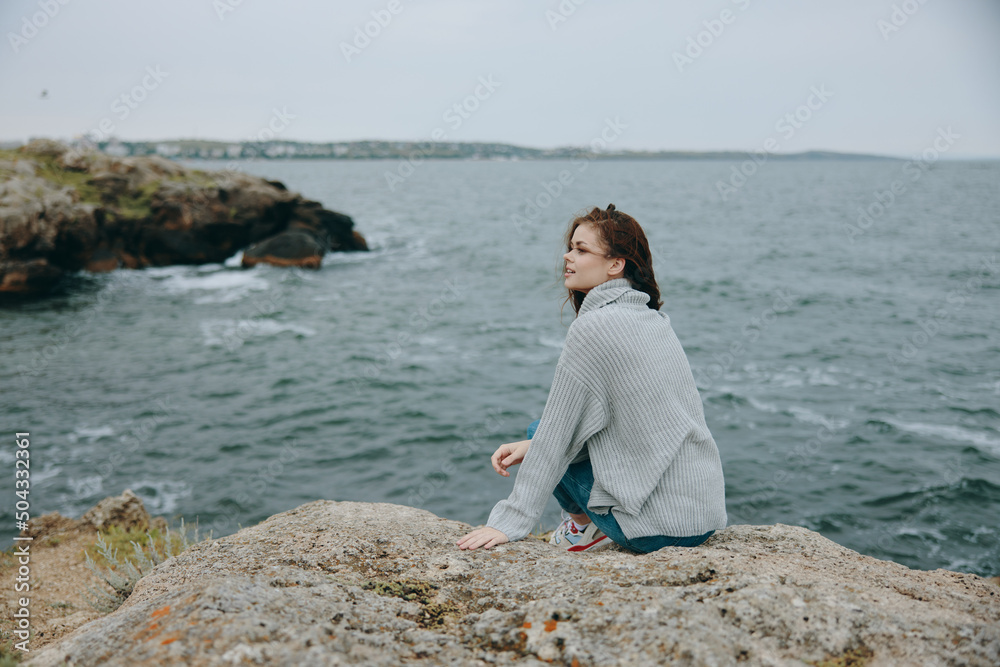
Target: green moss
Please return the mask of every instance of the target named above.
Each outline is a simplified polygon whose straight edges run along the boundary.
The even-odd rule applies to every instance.
[[[152,198],[161,186],[161,181],[155,180],[143,185],[136,190],[131,190],[117,199],[114,206],[123,218],[134,219],[149,218],[152,214]]]
[[[368,581],[362,587],[367,590],[372,590],[380,595],[394,597],[420,604],[423,608],[423,613],[418,622],[425,627],[443,624],[447,616],[455,614],[459,611],[454,604],[449,602],[441,603],[432,602],[436,592],[439,587],[434,584],[417,580],[401,580],[397,581]]]
[[[14,642],[13,638],[6,638],[0,646],[0,667],[11,667],[21,664],[21,659],[24,653],[14,647]],[[35,635],[32,631],[31,636]]]
[[[152,199],[165,180],[187,183],[199,188],[211,189],[220,187],[214,174],[200,170],[188,170],[182,174],[173,174],[161,179],[149,181],[137,189],[128,191],[113,202],[106,203],[102,196],[101,191],[90,182],[93,175],[86,171],[79,171],[62,168],[55,158],[36,155],[26,156],[14,150],[0,150],[0,161],[26,161],[34,165],[36,176],[58,187],[75,189],[80,201],[104,208],[111,220],[122,219],[143,219],[152,216]],[[15,169],[0,167],[0,179],[9,178],[16,175]],[[41,197],[43,193],[41,188],[36,194]]]
[[[60,187],[74,188],[83,202],[101,205],[101,198],[100,191],[93,185],[89,183],[91,177],[89,173],[64,169],[58,165],[54,159],[40,156],[32,156],[32,160],[36,165],[36,175]]]
[[[214,174],[196,169],[191,169],[180,175],[176,174],[169,176],[168,180],[175,182],[183,182],[190,183],[203,188],[217,188],[219,186]]]

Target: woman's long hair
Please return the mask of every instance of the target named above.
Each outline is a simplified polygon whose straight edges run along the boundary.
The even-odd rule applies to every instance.
[[[659,289],[654,276],[651,253],[645,233],[635,219],[624,213],[615,209],[614,204],[610,204],[605,211],[595,207],[588,214],[575,218],[571,223],[565,237],[567,251],[571,249],[572,237],[577,227],[583,224],[590,224],[606,249],[605,258],[624,258],[626,263],[623,276],[628,279],[632,287],[649,295],[650,299],[647,305],[650,309],[659,310],[662,305]],[[569,288],[567,300],[572,301],[575,312],[578,313],[586,294]]]

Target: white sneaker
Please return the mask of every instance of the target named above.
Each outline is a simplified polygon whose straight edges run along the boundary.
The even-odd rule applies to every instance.
[[[560,547],[572,552],[578,552],[595,550],[612,545],[612,541],[592,522],[585,525],[582,530],[578,529],[572,518],[567,516],[552,534],[549,543]]]

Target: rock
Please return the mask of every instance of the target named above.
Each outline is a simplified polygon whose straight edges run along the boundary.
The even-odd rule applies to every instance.
[[[246,248],[242,257],[242,266],[251,267],[259,263],[264,262],[281,266],[296,266],[306,268],[319,269],[325,250],[313,235],[300,230],[287,230]]]
[[[221,262],[247,246],[291,230],[311,236],[318,249],[303,255],[303,244],[278,243],[276,247],[290,249],[291,257],[276,251],[261,256],[256,260],[281,265],[318,265],[326,251],[368,250],[349,216],[324,209],[321,205],[287,189],[284,184],[237,172],[206,172],[186,168],[162,157],[117,158],[95,152],[73,149],[52,140],[35,140],[16,151],[0,151],[0,293],[46,293],[68,272],[81,270],[96,271],[154,266]]]
[[[120,496],[112,496],[104,499],[85,513],[80,520],[82,524],[88,524],[93,528],[98,530],[105,529],[111,525],[116,525],[128,531],[134,529],[144,530],[150,527],[150,517],[141,499],[130,489],[126,489]]]
[[[46,290],[57,284],[63,275],[63,271],[50,265],[45,258],[25,261],[0,261],[0,293],[28,293]]]
[[[397,505],[319,500],[295,508],[223,538],[198,543],[144,576],[122,607],[33,654],[30,665],[160,665],[164,664],[399,665],[422,660],[424,664],[703,665],[995,665],[1000,663],[1000,589],[978,576],[942,570],[918,571],[856,553],[804,528],[784,525],[727,527],[698,548],[668,548],[643,556],[619,549],[574,555],[532,538],[486,550],[460,552],[453,544],[470,526]]]
[[[94,272],[103,272],[112,271],[122,266],[122,259],[120,254],[111,251],[106,245],[102,245],[95,248],[86,262],[84,267],[87,271]]]
[[[69,150],[69,147],[62,143],[54,140],[41,138],[39,139],[34,139],[20,149],[22,152],[28,155],[35,155],[43,157],[47,157],[58,158]]]
[[[148,528],[163,531],[169,526],[164,517],[151,518],[141,499],[128,488],[119,496],[106,497],[88,511],[78,520],[64,516],[57,512],[52,512],[30,519],[25,528],[20,531],[20,535],[38,538],[76,531],[106,530],[113,524],[125,530],[137,529],[144,530]]]
[[[58,512],[51,512],[29,520],[26,527],[20,531],[19,535],[23,537],[30,537],[37,539],[47,536],[57,535],[63,533],[74,531],[79,529],[79,521],[62,515]]]

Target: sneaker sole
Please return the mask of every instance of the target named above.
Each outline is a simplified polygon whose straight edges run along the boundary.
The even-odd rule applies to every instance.
[[[574,552],[579,552],[586,551],[592,549],[604,541],[610,539],[605,535],[586,545],[576,545],[567,549],[567,551]]]

